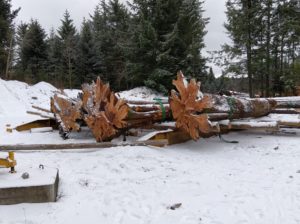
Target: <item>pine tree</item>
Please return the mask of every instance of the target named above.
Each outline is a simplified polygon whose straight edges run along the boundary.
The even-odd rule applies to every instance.
[[[233,42],[232,46],[228,45],[224,45],[224,50],[228,53],[232,54],[233,58],[237,58],[243,62],[238,65],[242,66],[239,68],[241,74],[245,71],[247,72],[248,80],[248,88],[250,97],[254,97],[253,82],[253,51],[256,40],[259,21],[259,16],[257,16],[260,8],[261,8],[261,2],[253,0],[227,0],[226,5],[227,10],[226,13],[228,22],[224,25],[230,37]],[[246,57],[246,60],[243,58]]]
[[[158,49],[158,40],[157,33],[153,24],[152,20],[154,17],[154,10],[153,8],[154,2],[146,1],[135,0],[131,6],[134,11],[132,22],[130,28],[130,33],[132,34],[130,38],[129,49],[130,49],[127,53],[127,57],[129,58],[129,62],[127,64],[127,69],[131,83],[131,87],[145,85],[146,82],[149,86],[155,86],[156,84],[154,81],[152,85],[149,78],[151,74],[154,70],[157,64],[156,60]]]
[[[81,29],[79,42],[78,51],[79,56],[77,60],[77,71],[79,78],[80,83],[89,82],[90,82],[96,79],[97,73],[100,71],[97,71],[97,60],[98,60],[96,56],[95,44],[91,27],[91,23],[88,21],[84,20],[82,24],[82,28]]]
[[[133,56],[130,71],[134,76],[139,77],[138,81],[142,81],[148,86],[163,92],[167,92],[171,87],[171,81],[178,70],[184,70],[187,75],[191,77],[200,77],[205,75],[205,61],[201,54],[201,50],[204,46],[203,39],[205,33],[204,29],[208,19],[204,19],[202,15],[202,2],[195,0],[187,0],[149,1],[134,0],[131,8],[136,11],[135,18],[136,23],[134,27],[132,54]]]
[[[76,48],[78,39],[76,29],[70,16],[69,12],[66,10],[64,14],[64,18],[61,20],[62,24],[59,28],[58,31],[58,35],[62,43],[62,62],[63,72],[68,75],[67,76],[67,81],[69,89],[74,87],[74,73],[76,57]]]
[[[207,75],[203,81],[201,82],[202,90],[203,92],[208,93],[217,93],[218,89],[216,78],[213,71],[212,66],[211,68],[210,66],[209,71]]]
[[[102,61],[100,65],[102,75],[106,81],[109,81],[115,90],[120,90],[128,87],[128,78],[126,70],[126,64],[127,60],[125,56],[125,50],[127,45],[128,37],[128,31],[129,15],[128,11],[124,5],[117,0],[110,0],[108,3],[101,1],[100,5],[97,6],[92,17],[93,28],[95,31],[95,46],[97,50],[98,57],[99,57],[98,61]]]
[[[0,0],[0,75],[5,74],[8,66],[9,66],[8,62],[10,63],[8,59],[9,55],[11,54],[10,52],[12,48],[13,38],[14,37],[13,33],[13,21],[17,15],[20,9],[14,10],[12,10],[11,0]]]
[[[24,58],[23,60],[22,49],[25,35],[28,29],[28,24],[26,23],[21,22],[17,27],[16,34],[15,38],[16,38],[17,49],[16,54],[15,61],[16,59],[16,64],[14,67],[14,68],[16,72],[16,77],[21,80],[24,81],[25,79],[25,74],[26,66]]]
[[[236,63],[229,62],[229,67],[234,68],[238,67],[233,65],[240,65],[239,70],[230,69],[227,71],[234,71],[240,75],[247,72],[249,81],[249,92],[260,91],[261,96],[269,96],[277,94],[282,95],[286,85],[291,92],[291,86],[296,85],[292,69],[293,63],[297,57],[297,49],[299,46],[299,41],[300,37],[299,33],[300,23],[299,25],[300,14],[297,10],[297,5],[295,1],[291,0],[264,0],[260,1],[230,0],[227,3],[227,12],[228,22],[225,26],[234,45],[226,45],[223,50],[230,54]],[[248,8],[250,3],[251,9]]]
[[[47,71],[49,75],[49,79],[54,85],[62,88],[63,86],[63,77],[62,56],[62,43],[60,39],[56,34],[53,28],[52,28],[50,32],[49,38],[47,40],[47,58],[48,56],[47,65]]]
[[[21,64],[24,65],[24,69],[30,74],[28,78],[30,82],[35,82],[43,78],[45,74],[45,65],[47,58],[47,47],[45,39],[46,38],[46,34],[44,30],[38,22],[37,20],[31,20],[30,24],[28,25],[28,29],[25,34],[23,42],[21,49],[21,60],[22,60]]]
[[[104,71],[105,67],[103,60],[104,56],[103,55],[102,49],[104,45],[103,36],[107,31],[106,28],[106,15],[105,15],[107,10],[105,9],[106,5],[104,0],[102,3],[103,7],[102,8],[100,4],[96,6],[93,14],[91,17],[91,26],[94,45],[95,51],[95,65],[94,65],[96,73],[101,76],[102,80],[106,81],[108,80],[107,76],[107,72],[105,70]]]

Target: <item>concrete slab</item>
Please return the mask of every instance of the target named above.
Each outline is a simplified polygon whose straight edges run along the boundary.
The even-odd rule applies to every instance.
[[[44,169],[38,168],[23,168],[17,167],[17,173],[13,174],[8,173],[8,169],[0,169],[0,205],[5,205],[23,203],[34,203],[55,202],[56,200],[58,188],[59,178],[59,174],[58,170],[54,168],[44,167]],[[26,171],[29,175],[29,179],[23,179],[22,174]]]

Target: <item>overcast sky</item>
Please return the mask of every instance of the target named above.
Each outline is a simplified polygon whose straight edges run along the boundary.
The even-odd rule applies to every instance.
[[[41,24],[46,30],[48,33],[52,26],[56,29],[60,25],[60,21],[66,9],[68,9],[75,24],[79,28],[82,21],[83,17],[89,18],[89,14],[92,13],[99,0],[12,0],[13,8],[21,7],[21,10],[18,15],[17,22],[23,21],[26,22],[30,21],[31,18],[38,19]],[[206,48],[207,51],[217,50],[220,49],[220,45],[227,41],[227,39],[223,25],[226,19],[224,11],[225,11],[225,0],[206,0],[204,4],[205,16],[210,18],[210,22],[207,26],[208,33],[205,38]],[[215,73],[220,73],[220,70],[214,66]],[[127,0],[120,0],[124,2]]]

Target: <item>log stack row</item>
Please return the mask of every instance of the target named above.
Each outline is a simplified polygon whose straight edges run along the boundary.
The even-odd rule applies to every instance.
[[[125,133],[132,128],[143,128],[152,127],[156,123],[160,123],[166,121],[175,121],[175,128],[185,132],[194,140],[204,137],[208,137],[219,132],[227,132],[234,129],[248,129],[252,126],[262,129],[262,128],[271,129],[277,128],[279,124],[272,121],[253,125],[253,121],[246,123],[242,119],[263,117],[274,111],[280,112],[289,110],[295,113],[295,109],[290,106],[298,105],[298,102],[287,103],[275,98],[271,99],[261,98],[253,99],[234,96],[230,96],[202,94],[200,90],[201,83],[192,78],[188,83],[183,74],[179,72],[176,80],[173,80],[173,84],[177,89],[171,91],[168,102],[164,102],[160,100],[148,102],[139,102],[128,99],[121,99],[111,90],[109,84],[104,84],[99,77],[95,83],[82,85],[82,93],[75,99],[71,99],[63,95],[56,95],[51,98],[51,109],[60,128],[60,133],[63,138],[67,138],[70,132],[75,131],[80,131],[82,126],[86,126],[90,128],[97,142],[102,142],[109,141]],[[224,125],[224,120],[231,120],[228,124]]]

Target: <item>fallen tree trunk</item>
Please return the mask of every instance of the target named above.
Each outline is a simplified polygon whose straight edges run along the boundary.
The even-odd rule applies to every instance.
[[[71,131],[80,131],[81,123],[83,117],[82,112],[82,101],[78,100],[74,100],[61,95],[59,96],[56,94],[51,98],[50,103],[51,112],[54,113],[55,118],[58,124],[59,124],[59,128],[60,134],[64,139],[68,137],[68,133]]]
[[[273,100],[277,103],[276,107],[279,108],[300,108],[300,97],[274,97],[276,98],[271,98],[269,99]]]
[[[125,100],[117,98],[115,94],[110,89],[109,85],[104,83],[98,78],[96,82],[89,85],[85,83],[82,87],[82,93],[81,97],[78,101],[55,95],[51,102],[51,109],[54,113],[57,120],[62,128],[63,137],[67,135],[70,131],[79,131],[82,124],[85,123],[91,130],[97,142],[109,141],[114,138],[120,135],[130,128],[146,126],[158,122],[169,119],[171,117],[171,113],[169,105],[163,104],[158,101],[159,105],[150,105],[148,104],[129,106]]]
[[[210,133],[212,128],[209,119],[211,116],[216,120],[219,112],[219,119],[234,119],[252,117],[260,117],[268,114],[276,107],[276,102],[271,99],[246,99],[231,97],[212,95],[203,95],[200,91],[200,82],[197,83],[193,78],[188,84],[181,72],[177,73],[177,80],[173,80],[173,85],[175,85],[178,91],[172,90],[170,98],[170,105],[174,118],[176,121],[176,127],[185,130],[195,140],[199,139],[203,135]],[[212,116],[208,113],[213,113],[213,116]]]
[[[273,110],[272,109],[271,113],[280,114],[300,114],[300,109],[290,108],[278,108]]]
[[[118,98],[110,89],[109,85],[104,83],[98,78],[96,82],[90,85],[86,84],[82,86],[82,96],[76,100],[69,99],[64,96],[60,97],[55,95],[51,102],[51,111],[53,111],[57,120],[61,125],[63,132],[67,133],[71,131],[79,131],[81,125],[86,124],[91,130],[97,142],[109,141],[118,136],[124,133],[131,128],[149,127],[155,123],[167,120],[176,120],[176,128],[184,131],[190,135],[192,139],[196,140],[204,136],[209,136],[213,133],[217,132],[211,121],[229,120],[253,117],[255,118],[264,116],[275,110],[277,103],[276,99],[257,99],[241,98],[229,96],[209,95],[203,95],[200,90],[200,83],[193,79],[188,83],[180,71],[173,83],[178,91],[172,90],[169,100],[169,104],[161,100],[153,101],[128,101]],[[240,129],[255,128],[248,125],[245,126],[235,123],[233,129]],[[221,124],[219,132],[232,130],[232,129]],[[269,127],[271,130],[277,127]],[[260,128],[267,128],[266,126]]]

